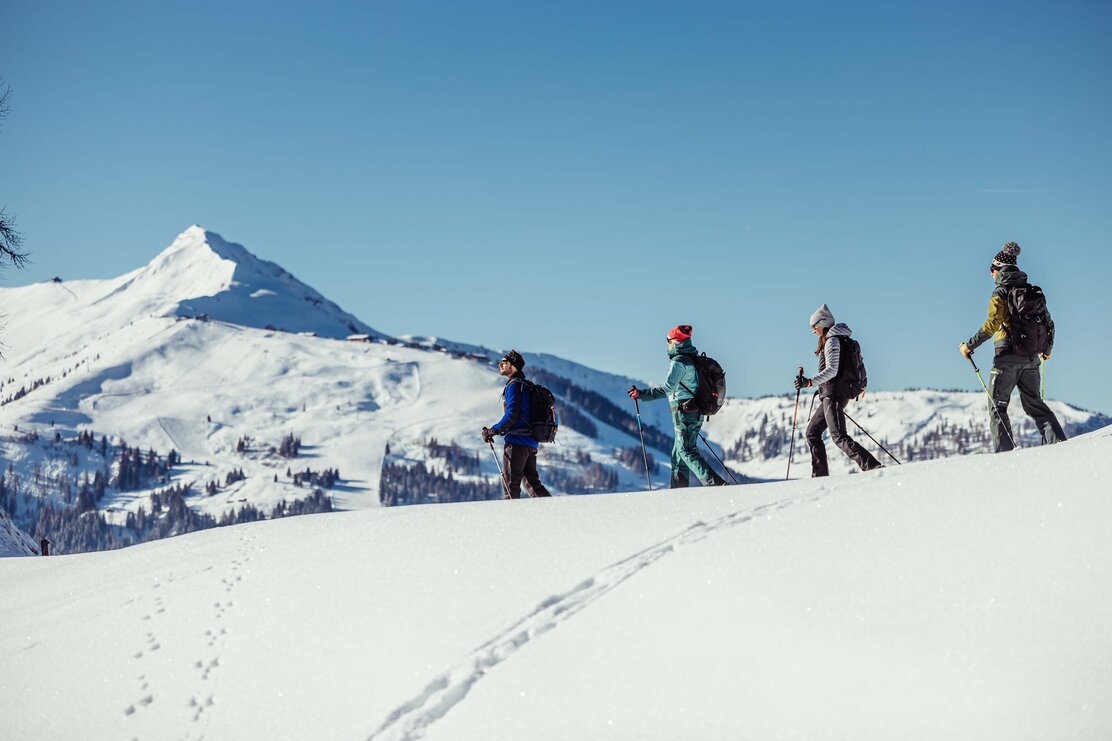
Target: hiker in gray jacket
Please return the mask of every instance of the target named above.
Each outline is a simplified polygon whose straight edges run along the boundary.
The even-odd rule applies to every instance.
[[[827,305],[823,304],[810,318],[811,329],[820,338],[815,353],[819,358],[819,373],[808,379],[801,374],[795,378],[795,389],[814,386],[821,401],[806,429],[806,437],[811,453],[813,477],[829,476],[829,470],[826,449],[822,439],[823,432],[829,429],[833,443],[866,471],[882,467],[875,457],[850,437],[846,430],[845,407],[850,399],[861,396],[864,392],[865,378],[856,379],[851,372],[850,351],[859,352],[859,347],[851,338],[853,333],[845,323],[836,323],[833,315]]]

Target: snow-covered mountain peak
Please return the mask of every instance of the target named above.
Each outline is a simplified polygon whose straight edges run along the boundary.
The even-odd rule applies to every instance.
[[[138,271],[129,285],[165,299],[167,313],[173,313],[178,301],[213,296],[229,287],[240,264],[249,265],[255,258],[240,246],[240,255],[231,254],[230,245],[218,235],[195,225],[178,236],[173,243],[159,254],[146,266]]]
[[[227,241],[219,234],[198,225],[192,225],[182,233],[148,265],[148,270],[156,270],[169,265],[189,265],[198,266],[216,259],[233,263],[235,266],[250,270],[263,266],[278,267],[261,259],[239,244]]]
[[[217,233],[194,224],[183,232],[146,266],[133,274],[127,284],[128,292],[145,298],[144,312],[158,315],[213,319],[249,327],[282,329],[294,332],[309,332],[323,336],[339,338],[355,333],[380,334],[344,311],[275,263],[261,259],[239,244],[227,241]]]

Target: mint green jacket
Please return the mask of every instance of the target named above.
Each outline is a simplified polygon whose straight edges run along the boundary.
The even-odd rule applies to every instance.
[[[649,401],[664,398],[668,399],[670,406],[674,409],[684,401],[693,398],[697,386],[698,380],[694,362],[685,356],[693,356],[698,354],[697,350],[692,344],[690,340],[685,340],[669,350],[669,355],[671,362],[667,379],[663,385],[646,389],[639,389],[640,398]]]

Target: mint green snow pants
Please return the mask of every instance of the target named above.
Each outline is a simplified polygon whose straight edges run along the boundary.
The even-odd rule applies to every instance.
[[[703,419],[700,415],[691,415],[673,407],[672,411],[675,436],[671,459],[671,488],[680,488],[689,486],[689,474],[693,473],[703,485],[718,485],[725,482],[709,466],[701,456],[697,446]]]

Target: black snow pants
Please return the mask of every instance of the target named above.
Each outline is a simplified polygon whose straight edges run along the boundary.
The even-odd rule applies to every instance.
[[[830,397],[820,397],[821,405],[814,413],[806,429],[806,437],[811,453],[813,477],[829,476],[829,470],[826,449],[822,439],[823,433],[829,428],[831,438],[835,445],[859,465],[862,470],[870,470],[881,467],[879,461],[864,448],[850,437],[846,430],[846,419],[844,411],[848,400],[841,400]]]
[[[547,497],[551,496],[540,480],[536,463],[537,449],[530,446],[505,442],[504,449],[503,467],[505,479],[504,484],[504,498],[511,499],[520,498],[522,481],[524,479],[532,497]]]
[[[1039,357],[1029,358],[1021,355],[1009,354],[995,357],[991,373],[989,388],[996,411],[989,410],[991,435],[995,452],[1013,450],[1012,433],[1008,412],[1008,407],[1013,390],[1018,387],[1022,409],[1034,420],[1045,445],[1066,440],[1066,436],[1057,417],[1041,397],[1040,389],[1041,373]]]

